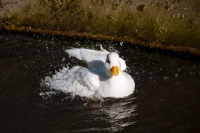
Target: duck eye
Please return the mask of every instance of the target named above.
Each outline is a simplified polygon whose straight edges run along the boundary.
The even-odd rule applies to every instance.
[[[110,61],[107,57],[106,62],[110,64]]]

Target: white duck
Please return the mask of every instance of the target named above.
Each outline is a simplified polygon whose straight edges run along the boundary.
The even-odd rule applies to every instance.
[[[48,85],[53,89],[62,91],[65,93],[70,93],[84,97],[90,98],[94,100],[100,99],[103,97],[110,97],[121,98],[129,95],[133,93],[135,87],[135,83],[132,77],[126,73],[122,71],[126,69],[126,65],[124,60],[120,58],[118,54],[114,52],[108,52],[101,47],[101,51],[92,50],[88,49],[82,49],[75,48],[73,49],[68,49],[64,51],[70,55],[86,62],[88,66],[88,68],[83,67],[79,66],[75,66],[69,70],[65,68],[52,77],[47,77],[45,80]]]

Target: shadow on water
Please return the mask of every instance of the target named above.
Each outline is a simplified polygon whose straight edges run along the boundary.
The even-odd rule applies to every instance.
[[[127,44],[111,42],[105,42],[86,40],[77,40],[66,38],[52,36],[33,34],[27,35],[23,34],[4,33],[0,33],[0,96],[0,132],[79,132],[169,132],[196,132],[200,131],[199,123],[200,121],[200,95],[200,62],[197,58],[192,60],[164,54],[148,52],[131,46]],[[108,98],[101,102],[95,103],[87,99],[58,92],[53,91],[40,85],[42,80],[47,76],[51,76],[64,67],[71,67],[77,65],[86,66],[86,64],[74,58],[69,58],[64,50],[71,47],[81,47],[95,49],[99,49],[99,44],[109,51],[118,51],[122,57],[126,60],[128,67],[127,71],[134,79],[136,83],[135,93],[128,97],[121,99]]]

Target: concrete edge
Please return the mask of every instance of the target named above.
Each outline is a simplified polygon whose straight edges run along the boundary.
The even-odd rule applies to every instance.
[[[121,37],[111,36],[99,34],[93,34],[84,32],[82,33],[74,31],[69,31],[51,30],[47,30],[38,28],[38,29],[31,28],[27,27],[16,27],[11,25],[9,26],[5,26],[0,30],[4,31],[8,31],[25,32],[36,33],[40,34],[59,35],[67,37],[78,38],[85,38],[97,40],[106,41],[114,41],[119,42],[128,43],[134,46],[147,48],[152,49],[154,49],[176,53],[191,55],[200,57],[200,49],[187,46],[179,46],[171,45],[167,44],[167,45],[155,42],[150,42],[137,40],[133,38]]]

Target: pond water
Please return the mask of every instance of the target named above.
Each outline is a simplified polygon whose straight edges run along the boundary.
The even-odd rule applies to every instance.
[[[58,133],[69,132],[134,132],[138,133],[161,132],[199,132],[200,128],[199,124],[200,120],[200,60],[187,57],[174,56],[170,53],[154,52],[134,47],[127,44],[111,42],[95,41],[84,39],[72,39],[68,38],[34,34],[9,33],[1,32],[0,35],[0,123],[0,132],[54,132]],[[118,51],[121,57],[125,59],[128,67],[127,72],[134,78],[136,85],[134,94],[128,97],[119,99],[107,98],[99,102],[94,102],[84,98],[50,90],[48,87],[41,86],[42,81],[46,76],[51,76],[64,67],[71,67],[75,65],[87,66],[85,63],[74,58],[70,58],[63,50],[72,47],[83,47],[98,50],[100,44],[106,49],[110,51]]]

